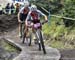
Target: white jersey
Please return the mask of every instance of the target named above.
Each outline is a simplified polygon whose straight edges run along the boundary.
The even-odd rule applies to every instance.
[[[46,15],[39,10],[36,10],[36,11],[38,14],[38,18],[39,20],[41,15],[44,16]],[[26,19],[27,20],[29,20],[31,18],[32,21],[33,19],[31,15],[32,11],[29,11],[28,15]]]

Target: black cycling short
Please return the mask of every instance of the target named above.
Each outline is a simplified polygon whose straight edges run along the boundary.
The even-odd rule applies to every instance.
[[[25,21],[25,20],[27,16],[27,14],[20,13],[20,19],[21,21]]]
[[[32,21],[34,24],[39,23],[40,23],[40,20],[32,20]]]

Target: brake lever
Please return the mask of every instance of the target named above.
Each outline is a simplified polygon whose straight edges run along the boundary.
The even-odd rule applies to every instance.
[[[43,24],[49,22],[46,20],[41,23]]]

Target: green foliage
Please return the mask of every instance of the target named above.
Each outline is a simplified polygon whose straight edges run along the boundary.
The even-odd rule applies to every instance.
[[[61,41],[51,41],[50,46],[55,47],[53,48],[64,49],[73,49],[74,47],[74,46],[67,43],[65,44]]]
[[[61,9],[62,5],[60,2],[60,0],[39,0],[33,1],[34,0],[30,1],[34,4],[38,5],[39,6],[43,7],[49,11],[50,8],[51,13],[56,13],[60,10],[58,9]]]
[[[71,49],[75,48],[75,27],[72,28],[71,26],[69,27],[65,27],[65,25],[63,23],[62,19],[58,19],[54,17],[51,17],[51,20],[50,25],[48,24],[43,25],[43,31],[45,36],[47,36],[47,41],[44,42],[50,46],[55,47],[53,48],[64,49]]]
[[[57,37],[64,34],[67,29],[66,30],[64,25],[59,25],[56,23],[60,23],[58,24],[63,23],[62,20],[54,18],[53,16],[51,19],[50,25],[46,24],[43,26],[43,30],[44,34],[51,35],[49,36]],[[60,20],[60,21],[59,22],[59,20]]]
[[[54,14],[59,14],[64,16],[67,17],[75,18],[75,0],[36,0],[34,3],[33,0],[31,0],[33,3],[42,7],[43,7],[49,11],[50,8],[51,13]]]
[[[68,26],[70,27],[65,27],[65,26],[62,19],[58,19],[58,18],[51,17],[50,26],[47,22],[44,26],[43,24],[43,31],[46,36],[48,36],[49,40],[50,38],[50,37],[54,39],[52,40],[49,42],[48,42],[50,46],[60,48],[74,48],[75,46],[75,45],[74,46],[70,44],[72,44],[75,44],[74,42],[75,40],[75,38],[74,33],[75,35],[74,31],[75,33],[75,28],[72,28],[75,26],[75,22],[72,27],[72,25]],[[75,18],[75,0],[37,0],[33,3],[42,7],[43,7],[49,11],[50,8],[51,14],[54,14],[62,16],[71,18]],[[68,23],[70,23],[74,22],[73,20],[72,22],[70,21],[68,22],[68,19],[67,22]],[[60,41],[58,41],[59,39],[60,37]],[[62,38],[63,37],[65,38]]]
[[[60,37],[58,36],[63,35],[64,31],[65,30],[63,25],[59,25],[61,26],[57,26],[55,32],[53,36],[56,37]]]
[[[70,40],[70,38],[69,39],[66,38],[68,37],[67,33],[70,33],[70,27],[68,28],[64,26],[62,19],[56,19],[57,18],[51,17],[51,22],[50,22],[50,25],[46,24],[43,26],[43,31],[45,36],[46,35],[48,39],[49,38],[48,40],[48,42],[46,41],[46,43],[55,48],[59,48],[59,49],[65,49],[65,48],[74,48],[75,47],[68,42],[70,40],[70,42],[74,40]],[[70,36],[72,33],[69,35]],[[62,37],[64,37],[63,39]],[[52,38],[50,39],[50,38]],[[53,39],[51,40],[51,39]],[[66,39],[67,39],[67,40]],[[50,41],[49,40],[50,40]],[[66,42],[65,42],[66,41]]]
[[[64,43],[63,45],[62,41],[52,41],[50,45],[51,46],[55,48],[62,49],[64,49]]]
[[[64,3],[64,9],[63,7],[64,11],[62,12],[64,12],[64,16],[68,17],[75,18],[75,0],[65,0]]]
[[[17,50],[18,49],[14,47],[4,41],[3,44],[5,50],[11,52],[20,52]]]

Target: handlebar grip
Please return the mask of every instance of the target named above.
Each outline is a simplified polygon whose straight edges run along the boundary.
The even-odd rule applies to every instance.
[[[43,24],[47,22],[49,21],[47,20],[46,20],[41,23]]]

